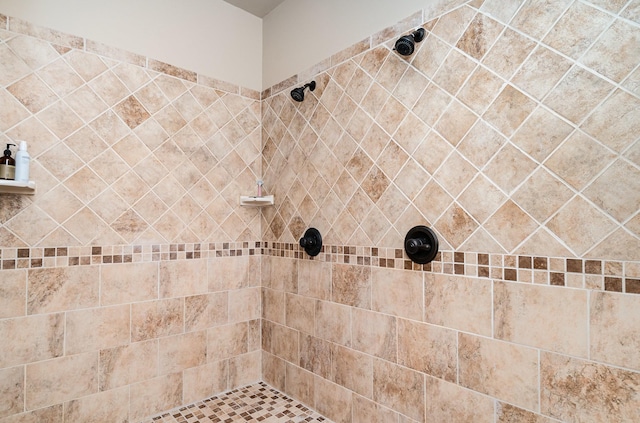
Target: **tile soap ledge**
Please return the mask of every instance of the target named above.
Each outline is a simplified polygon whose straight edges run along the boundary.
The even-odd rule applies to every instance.
[[[275,203],[274,199],[274,195],[270,195],[268,196],[240,196],[240,205],[247,207],[260,207],[271,206]]]
[[[35,194],[36,188],[36,184],[34,181],[22,182],[11,180],[0,180],[0,194],[16,194],[31,195]]]

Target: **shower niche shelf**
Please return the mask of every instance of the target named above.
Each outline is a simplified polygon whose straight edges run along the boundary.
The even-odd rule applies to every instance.
[[[33,181],[26,182],[22,182],[10,180],[0,180],[0,194],[14,194],[31,195],[35,194],[36,188],[36,183]]]
[[[268,196],[240,196],[240,205],[246,207],[260,207],[273,206],[275,203],[274,199],[274,195],[270,195]]]

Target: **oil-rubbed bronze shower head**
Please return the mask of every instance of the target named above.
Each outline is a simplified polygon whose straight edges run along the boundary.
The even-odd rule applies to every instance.
[[[308,86],[310,90],[310,91],[314,91],[316,86],[316,82],[314,81],[310,81],[312,82],[306,84],[302,87],[296,88],[291,91],[291,96],[294,100],[298,102],[302,102],[304,99],[304,91]]]
[[[424,38],[426,32],[423,28],[419,28],[410,35],[406,35],[397,40],[395,44],[395,49],[398,53],[402,55],[407,56],[411,55],[415,51],[415,42],[421,42]]]

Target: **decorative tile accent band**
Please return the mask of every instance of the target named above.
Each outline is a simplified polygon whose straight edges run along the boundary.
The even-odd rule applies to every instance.
[[[512,281],[635,294],[640,294],[640,262],[598,260],[448,251],[440,251],[433,262],[421,266],[408,260],[402,249],[340,245],[325,245],[318,256],[310,258],[298,244],[278,242],[244,241],[237,242],[163,244],[118,246],[23,248],[0,248],[0,260],[2,270],[146,262],[249,256],[259,255],[336,263],[388,268]]]

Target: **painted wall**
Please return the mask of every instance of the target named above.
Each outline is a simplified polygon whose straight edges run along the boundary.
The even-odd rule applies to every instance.
[[[40,26],[79,36],[165,62],[237,85],[260,91],[262,87],[262,20],[221,0],[188,0],[179,2],[164,0],[160,1],[146,0],[132,2],[124,0],[105,2],[86,2],[75,0],[67,0],[52,2],[44,0],[30,0],[24,1],[0,0],[0,13],[22,19]]]
[[[488,0],[471,2],[423,24],[429,33],[412,57],[404,58],[391,51],[392,43],[412,18],[377,33],[304,72],[272,87],[263,103],[264,180],[280,200],[263,214],[263,238],[270,246],[263,260],[263,377],[268,382],[310,405],[336,422],[405,421],[431,422],[638,421],[640,374],[640,149],[640,16],[634,1],[624,10],[622,2],[569,0],[544,2]],[[422,223],[439,233],[441,253],[432,264],[422,267],[407,260],[402,248],[406,231]],[[321,230],[325,251],[311,261],[295,244],[306,228]],[[318,87],[299,104],[288,95],[292,85],[314,78]]]
[[[435,16],[439,10],[448,9],[463,2],[455,0],[402,0],[396,1],[376,0],[372,1],[360,0],[346,2],[338,0],[332,0],[319,2],[311,0],[287,0],[263,19],[263,87],[267,88],[302,71],[344,49],[368,37],[382,28],[389,27],[419,11],[424,11],[426,16]]]

